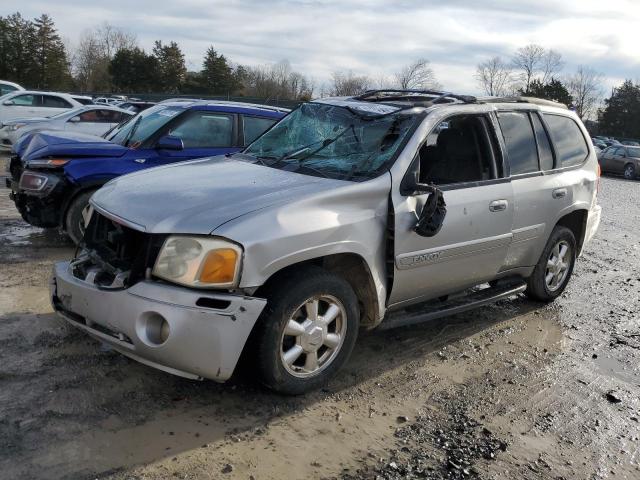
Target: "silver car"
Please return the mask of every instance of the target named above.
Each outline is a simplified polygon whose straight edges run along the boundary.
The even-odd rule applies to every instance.
[[[524,292],[536,301],[551,302],[567,287],[576,259],[599,226],[601,211],[597,203],[598,165],[588,133],[576,115],[558,104],[530,99],[484,99],[427,91],[371,91],[358,97],[321,99],[301,105],[240,153],[161,167],[114,179],[96,193],[87,212],[84,243],[76,259],[56,264],[51,288],[53,306],[67,321],[135,360],[177,375],[223,381],[231,376],[242,354],[248,357],[263,384],[283,393],[298,394],[321,386],[348,360],[360,328],[386,328],[432,320]]]

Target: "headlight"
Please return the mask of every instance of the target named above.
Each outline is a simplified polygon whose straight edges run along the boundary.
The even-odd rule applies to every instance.
[[[230,242],[219,239],[203,237],[171,236],[164,243],[156,261],[153,271],[154,276],[183,285],[200,288],[215,287],[234,287],[238,285],[242,251],[240,247]]]
[[[19,188],[23,190],[28,191],[38,192],[43,190],[48,183],[49,179],[46,175],[42,175],[37,173],[28,171],[24,171],[21,176],[19,183]]]
[[[13,132],[25,126],[27,124],[15,124],[7,126],[7,131]]]

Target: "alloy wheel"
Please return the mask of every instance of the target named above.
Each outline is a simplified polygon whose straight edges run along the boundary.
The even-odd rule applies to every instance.
[[[572,259],[571,247],[567,241],[561,240],[552,249],[548,258],[546,271],[545,272],[545,281],[547,288],[550,292],[555,292],[562,286],[568,274]]]

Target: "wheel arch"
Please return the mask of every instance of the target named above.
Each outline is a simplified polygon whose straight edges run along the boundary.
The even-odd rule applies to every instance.
[[[373,327],[381,321],[380,310],[380,296],[370,268],[367,262],[361,255],[354,253],[334,253],[309,259],[286,266],[274,273],[252,294],[258,297],[265,294],[283,278],[312,265],[320,267],[345,279],[352,287],[357,297],[360,311],[360,325],[367,327]]]
[[[582,208],[578,208],[564,215],[557,221],[555,226],[562,226],[567,228],[573,232],[576,241],[577,257],[581,254],[584,243],[589,210]]]
[[[63,204],[62,209],[62,213],[60,217],[60,228],[64,229],[67,215],[70,207],[75,200],[81,195],[90,191],[94,191],[99,189],[106,183],[111,179],[104,179],[98,180],[88,183],[79,185],[73,190],[72,194],[68,196]]]

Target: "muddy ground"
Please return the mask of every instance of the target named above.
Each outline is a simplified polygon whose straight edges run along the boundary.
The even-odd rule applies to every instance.
[[[4,189],[0,190],[0,479],[180,479],[417,478],[549,479],[640,478],[640,183],[605,177],[599,193],[605,216],[599,233],[579,261],[568,291],[552,306],[539,305],[521,297],[431,324],[383,332],[363,332],[348,367],[324,390],[293,399],[268,393],[253,383],[249,371],[224,385],[180,379],[135,363],[75,331],[54,315],[48,303],[48,277],[53,262],[74,255],[71,246],[60,236],[28,226],[20,220]]]

